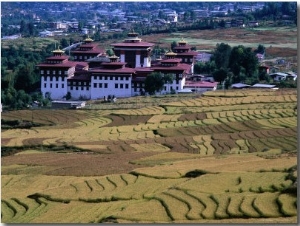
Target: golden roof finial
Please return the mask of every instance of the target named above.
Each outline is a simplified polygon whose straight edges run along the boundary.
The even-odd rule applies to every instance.
[[[183,38],[182,36],[181,39],[178,43],[181,44],[186,44],[186,42]]]

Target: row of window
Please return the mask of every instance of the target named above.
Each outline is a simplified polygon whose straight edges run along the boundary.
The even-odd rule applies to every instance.
[[[108,88],[108,83],[94,83],[94,88]],[[85,86],[77,87],[79,86],[72,87],[74,86],[70,86],[70,90],[74,90],[75,87],[75,90],[79,90],[79,87],[82,91],[83,90],[87,89],[85,90],[89,91],[89,86],[83,87]],[[121,89],[125,88],[126,89],[130,88],[129,87],[129,84],[120,84],[116,83],[115,86],[116,89],[120,88]],[[55,84],[55,89],[56,88],[59,88],[59,84]],[[48,87],[47,86],[47,83],[44,83],[44,88]],[[137,92],[138,88],[134,87],[134,91]],[[50,84],[50,88],[54,88],[53,87],[54,84]],[[61,84],[61,88],[64,88],[64,84]],[[164,88],[165,92],[167,89],[166,85]],[[179,88],[177,85],[176,90],[180,89]],[[139,88],[141,92],[143,89],[143,88]],[[172,86],[171,89],[173,89]]]
[[[50,84],[50,88],[53,88],[53,85],[55,85],[55,88],[60,88],[64,88],[64,84],[61,84],[61,87],[59,87],[59,84],[58,83],[54,84],[50,83],[49,86]],[[47,86],[47,83],[44,83],[44,88],[48,87]]]
[[[69,81],[68,84],[68,86],[74,85],[75,86],[79,85],[80,86],[82,85],[87,86],[85,85],[89,86],[90,86],[90,82],[86,82],[76,81]]]
[[[129,88],[129,84],[117,83],[115,83],[115,88],[117,89],[121,88],[119,89],[127,89]],[[108,88],[108,83],[94,83],[93,86],[95,88]]]
[[[122,80],[120,81],[125,80],[127,80],[128,82],[129,78],[128,76],[126,77],[120,77],[106,76],[94,76],[95,80],[97,79],[100,80]]]
[[[102,83],[104,84],[100,83],[94,83],[93,86],[94,84],[94,88],[102,88],[105,87],[103,88],[108,88],[108,83]],[[97,86],[98,84],[98,87]]]
[[[192,59],[190,58],[182,58],[182,62],[192,62]]]
[[[85,59],[83,60],[89,59],[95,57],[93,56],[83,56],[85,57],[81,56],[74,56],[75,61],[76,60],[79,59],[80,60]]]
[[[129,84],[124,84],[120,83],[122,84],[115,83],[115,88],[118,88],[123,89],[125,87],[125,89],[128,89],[129,88]],[[124,85],[125,85],[126,86],[124,86]]]
[[[146,85],[143,83],[133,83],[133,87],[144,87]]]
[[[46,73],[48,75],[52,74],[55,75],[56,75],[56,70],[50,71],[51,70],[47,70]],[[42,75],[45,73],[44,70],[41,70],[40,73]],[[60,69],[58,72],[58,75],[61,75],[62,73],[62,72]],[[68,71],[64,71],[64,75],[67,75],[68,73]]]
[[[48,60],[47,63],[51,64],[55,64],[62,63],[62,61],[52,60]]]
[[[82,87],[84,86],[81,87],[75,86],[77,87],[70,86],[70,90],[74,90],[75,87],[75,90],[79,90],[79,87],[81,90],[85,90],[85,88],[88,92],[90,88],[91,87],[86,86],[88,87]]]

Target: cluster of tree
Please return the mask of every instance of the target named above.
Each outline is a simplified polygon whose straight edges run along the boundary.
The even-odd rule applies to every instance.
[[[195,66],[195,73],[208,73],[213,74],[215,81],[220,82],[224,82],[225,80],[225,85],[228,86],[233,83],[242,82],[251,83],[255,83],[259,80],[259,76],[258,69],[259,63],[257,58],[256,53],[264,51],[264,47],[260,45],[255,52],[251,50],[253,49],[245,47],[242,45],[232,47],[227,44],[222,43],[217,45],[213,54],[209,62],[205,63],[197,63]]]
[[[50,56],[54,46],[50,44],[40,52],[34,52],[29,50],[25,50],[24,46],[22,45],[17,48],[13,46],[9,46],[9,48],[1,48],[1,101],[3,106],[7,107],[11,109],[19,109],[29,106],[33,101],[37,101],[44,105],[48,103],[48,100],[44,100],[42,96],[38,91],[40,88],[40,78],[38,69],[34,66],[43,61],[46,57]]]
[[[266,2],[262,10],[259,10],[252,13],[253,16],[258,20],[260,19],[273,20],[275,21],[283,18],[284,15],[289,17],[293,19],[295,24],[297,24],[297,2],[287,2],[283,1],[285,2]]]
[[[1,91],[1,104],[2,102],[4,108],[10,109],[14,110],[27,108],[33,104],[33,102],[35,102],[40,106],[47,106],[50,104],[50,100],[46,98],[43,97],[41,93],[37,92],[29,94],[27,93],[23,90],[17,90],[13,87],[9,87],[9,88],[2,90]]]
[[[21,35],[24,37],[32,37],[37,36],[38,32],[35,26],[34,27],[34,23],[32,22],[25,23],[25,22],[23,19],[20,24],[20,30],[19,30]]]
[[[164,74],[160,72],[152,72],[151,74],[146,77],[145,84],[145,92],[149,93],[151,95],[156,94],[154,93],[162,91],[165,84],[172,83],[174,79],[174,77],[170,74]]]
[[[259,71],[259,64],[258,59],[256,53],[265,54],[265,47],[260,44],[253,52],[250,47],[246,47],[242,45],[232,47],[228,44],[220,43],[222,44],[217,44],[210,61],[205,63],[201,62],[196,63],[194,67],[194,73],[200,73],[209,74],[213,75],[215,81],[225,85],[225,88],[228,88],[231,84],[236,83],[244,83],[252,85],[259,82],[271,82],[271,79],[264,70]],[[276,86],[282,87],[295,88],[296,86],[296,82],[282,81]]]

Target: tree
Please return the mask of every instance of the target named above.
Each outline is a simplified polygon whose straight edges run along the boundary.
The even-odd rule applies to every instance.
[[[62,38],[60,41],[60,44],[62,48],[68,47],[69,45],[69,44],[66,38]]]
[[[35,31],[34,24],[32,23],[28,23],[27,27],[28,25],[28,31],[30,36],[34,36]]]
[[[264,54],[265,52],[265,47],[263,45],[259,44],[256,50],[253,51],[256,53]]]
[[[213,73],[214,80],[218,82],[221,82],[225,80],[228,76],[228,70],[223,68],[221,68],[217,70]]]
[[[201,73],[212,73],[216,70],[216,66],[215,61],[209,61],[204,63],[202,62],[197,62],[194,66],[194,73],[198,74]]]
[[[195,11],[191,10],[190,13],[190,17],[193,22],[195,21],[196,17]]]
[[[155,94],[155,92],[158,92],[162,90],[165,83],[163,76],[163,74],[159,72],[153,72],[147,76],[145,82],[145,91],[149,93],[151,95]]]
[[[113,56],[114,55],[114,51],[112,49],[108,49],[106,52],[107,55],[109,56]]]
[[[213,54],[212,59],[215,63],[217,68],[228,68],[231,51],[231,47],[227,44],[221,43],[222,44],[217,44],[216,48]]]
[[[219,23],[219,25],[221,28],[225,28],[226,23],[223,18]]]
[[[12,109],[22,109],[27,107],[32,101],[32,99],[30,95],[25,93],[25,91],[23,90],[16,91],[13,87],[10,87],[4,91],[1,91],[1,101],[3,104],[3,105],[7,106]]]
[[[245,72],[246,76],[250,77],[254,77],[257,76],[258,67],[259,63],[258,64],[258,59],[255,54],[250,47],[249,48],[245,48],[242,65],[245,69]]]
[[[281,9],[281,10],[283,14],[287,14],[287,15],[291,13],[292,11],[292,6],[290,2],[282,2]]]
[[[71,93],[69,92],[67,92],[66,97],[65,95],[66,100],[70,100],[72,97],[71,98]]]
[[[184,21],[187,21],[189,19],[190,15],[190,13],[189,12],[185,12],[184,15]]]
[[[34,83],[34,74],[33,70],[32,65],[27,64],[25,67],[25,65],[20,67],[16,73],[16,75],[15,88],[18,90],[23,90],[27,92],[34,91],[32,90],[31,90]]]
[[[175,47],[177,46],[177,42],[175,41],[174,40],[171,44],[171,49],[173,52],[174,48]]]
[[[164,84],[172,84],[172,83],[174,80],[174,76],[171,74],[165,74],[163,77]]]
[[[234,74],[236,75],[240,73],[240,67],[243,60],[244,48],[244,46],[240,46],[242,45],[238,46],[233,47],[233,48],[230,55],[229,66]]]
[[[26,30],[26,24],[24,20],[22,20],[20,24],[20,29],[19,30],[22,35]]]

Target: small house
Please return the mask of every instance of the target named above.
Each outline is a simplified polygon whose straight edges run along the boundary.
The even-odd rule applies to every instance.
[[[296,81],[295,80],[297,79],[297,75],[292,72],[285,73],[279,72],[274,73],[270,74],[270,77],[272,77],[274,81],[290,80]]]
[[[213,91],[217,89],[218,82],[214,82],[200,81],[195,81],[197,82],[191,81],[186,81],[186,83],[183,88],[186,89],[190,89],[195,92],[202,92],[209,91]]]

